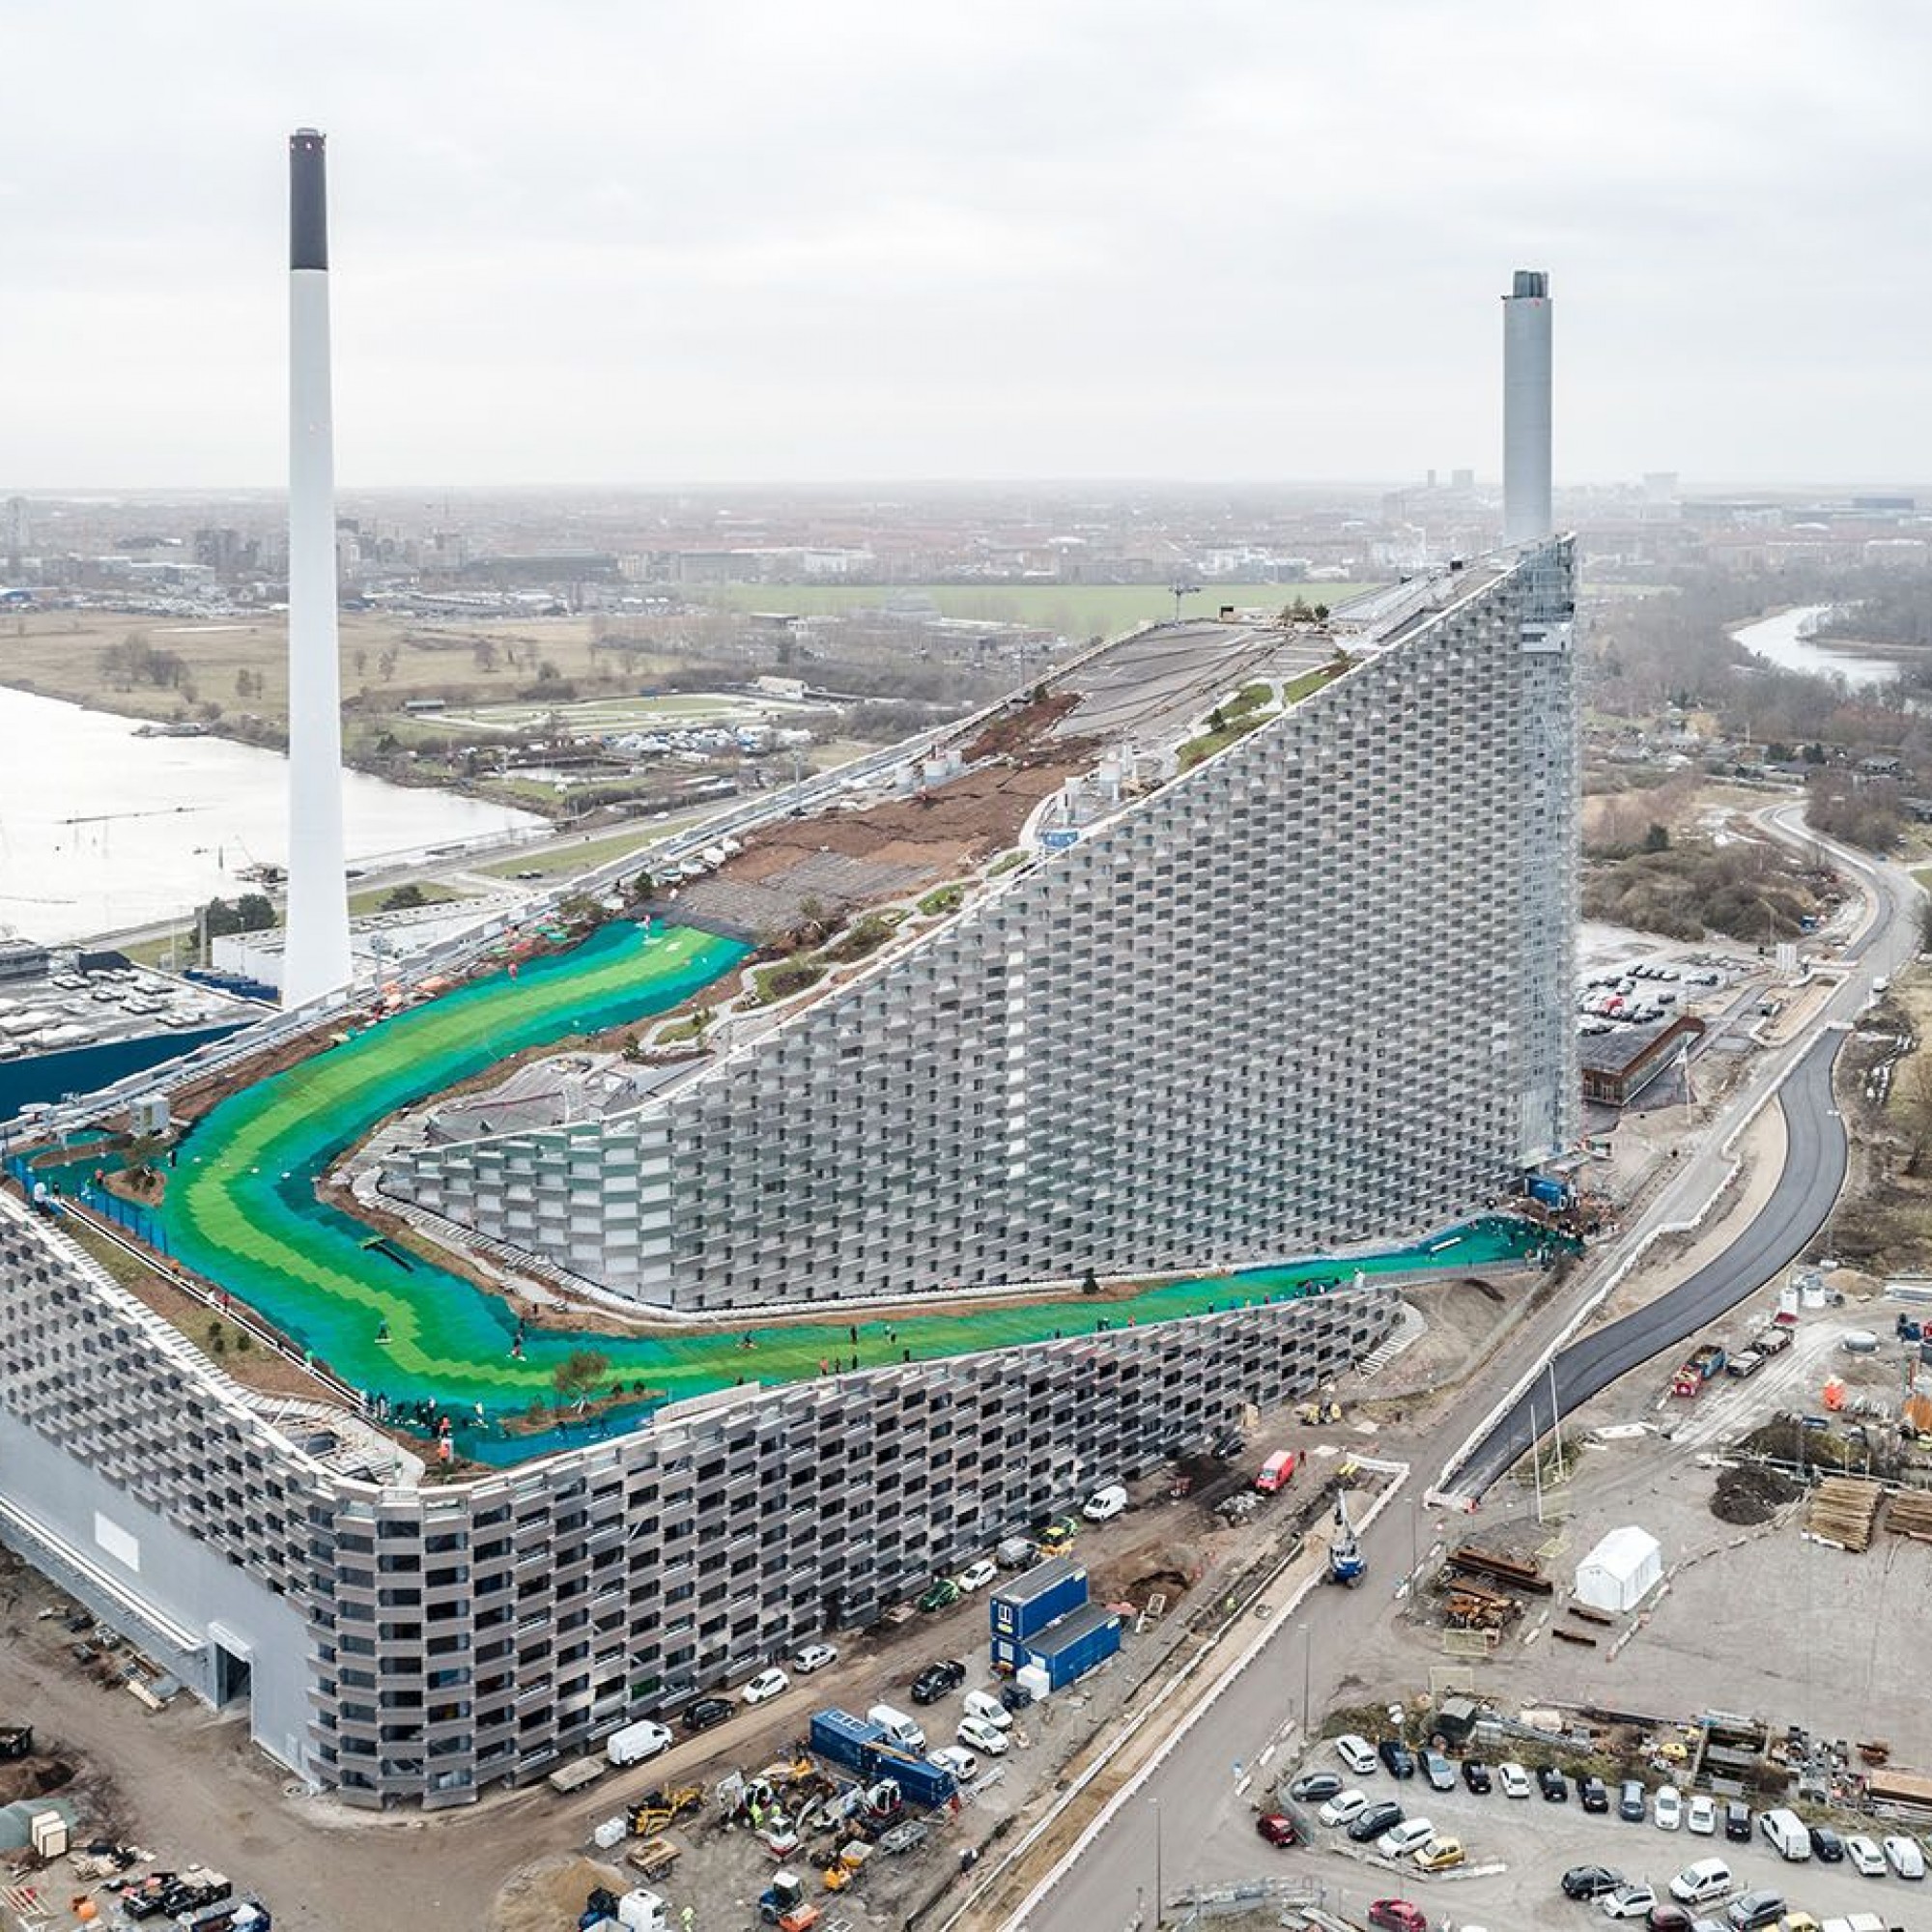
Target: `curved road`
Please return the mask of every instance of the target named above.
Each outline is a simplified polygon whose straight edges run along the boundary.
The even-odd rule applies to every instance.
[[[1871,915],[1839,954],[1847,975],[1816,1018],[1817,1035],[1795,1061],[1777,1095],[1786,1129],[1786,1162],[1771,1199],[1727,1249],[1673,1289],[1642,1308],[1561,1350],[1486,1434],[1444,1476],[1442,1487],[1477,1498],[1551,1425],[1550,1379],[1555,1379],[1555,1406],[1567,1413],[1646,1361],[1682,1342],[1732,1308],[1799,1258],[1831,1212],[1847,1174],[1848,1147],[1845,1128],[1833,1104],[1831,1068],[1843,1037],[1840,1028],[1864,1008],[1872,976],[1894,971],[1918,951],[1917,888],[1905,874],[1808,831],[1800,806],[1779,806],[1753,815],[1769,833],[1790,844],[1827,847],[1840,867],[1858,875],[1870,897]]]
[[[1363,1628],[1381,1587],[1414,1570],[1435,1532],[1419,1496],[1409,1495],[1388,1510],[1364,1536],[1373,1582],[1365,1593],[1315,1591],[1294,1615],[1270,1621],[1271,1635],[1241,1671],[1203,1685],[1196,1698],[1212,1708],[1131,1786],[1120,1811],[1024,1916],[1025,1932],[1112,1932],[1150,1921],[1149,1902],[1191,1883],[1251,1882],[1257,1872],[1253,1804],[1272,1782],[1284,1722],[1292,1712],[1322,1711],[1337,1695],[1359,1690]],[[1804,832],[1795,804],[1757,814],[1770,830],[1807,848],[1823,843],[1870,895],[1873,914],[1840,957],[1851,970],[1812,1023],[1818,1031],[1760,1055],[1760,1073],[1721,1110],[1706,1147],[1690,1155],[1626,1240],[1655,1226],[1689,1219],[1715,1191],[1729,1161],[1723,1148],[1770,1080],[1784,1072],[1787,1165],[1773,1199],[1719,1258],[1650,1307],[1559,1352],[1559,1393],[1606,1383],[1671,1343],[1667,1328],[1690,1333],[1771,1276],[1813,1236],[1829,1212],[1845,1170],[1843,1128],[1833,1116],[1829,1071],[1841,1035],[1827,1028],[1853,1020],[1865,1002],[1871,975],[1892,973],[1917,949],[1917,889],[1905,875]],[[1560,1296],[1526,1318],[1521,1334],[1491,1372],[1412,1431],[1383,1437],[1383,1454],[1415,1457],[1482,1427],[1515,1366],[1539,1394],[1548,1387],[1549,1350],[1575,1315]],[[1324,1867],[1329,1905],[1358,1917],[1368,1897],[1386,1889],[1383,1873]],[[1517,1412],[1514,1405],[1463,1462],[1487,1461]]]
[[[1755,1292],[1802,1252],[1828,1217],[1845,1179],[1849,1151],[1842,1122],[1832,1106],[1831,1067],[1844,1037],[1829,1031],[1816,1038],[1778,1094],[1788,1138],[1785,1164],[1772,1197],[1728,1248],[1668,1292],[1623,1319],[1587,1334],[1555,1356],[1549,1372],[1538,1378],[1471,1452],[1455,1478],[1463,1495],[1479,1496],[1552,1424],[1550,1379],[1558,1407],[1567,1413],[1628,1373],[1701,1329]]]

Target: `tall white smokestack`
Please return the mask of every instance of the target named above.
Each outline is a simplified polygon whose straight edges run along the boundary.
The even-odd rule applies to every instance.
[[[1515,270],[1512,294],[1504,298],[1504,542],[1509,546],[1538,541],[1552,535],[1551,480],[1551,304],[1546,271]]]
[[[350,981],[351,962],[343,827],[325,156],[325,137],[305,128],[291,136],[291,257],[289,566],[289,858],[283,1003],[292,1007],[335,991]]]

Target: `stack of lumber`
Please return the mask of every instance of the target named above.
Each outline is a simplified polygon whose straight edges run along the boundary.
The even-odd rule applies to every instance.
[[[1893,1532],[1917,1539],[1932,1541],[1932,1494],[1915,1491],[1893,1492],[1886,1517],[1886,1526]]]
[[[1463,1581],[1451,1585],[1446,1604],[1446,1619],[1452,1628],[1481,1630],[1502,1628],[1520,1612],[1520,1604],[1515,1597]]]
[[[1864,1552],[1869,1547],[1883,1492],[1879,1483],[1861,1478],[1827,1477],[1813,1490],[1807,1509],[1806,1527],[1811,1533],[1856,1552]]]

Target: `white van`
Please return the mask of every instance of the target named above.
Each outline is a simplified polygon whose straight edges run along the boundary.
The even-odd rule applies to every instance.
[[[1827,1918],[1821,1923],[1820,1932],[1887,1932],[1888,1921],[1880,1915],[1869,1913],[1859,1913],[1846,1917]]]
[[[1103,1487],[1087,1499],[1083,1506],[1083,1515],[1089,1520],[1096,1522],[1108,1520],[1123,1512],[1128,1506],[1128,1493],[1125,1487],[1116,1484]]]
[[[1760,1813],[1759,1824],[1764,1836],[1784,1860],[1794,1862],[1808,1861],[1812,1855],[1808,1830],[1800,1818],[1788,1808],[1778,1807]]]
[[[975,1690],[966,1692],[962,1700],[964,1715],[977,1719],[1004,1732],[1013,1725],[1013,1717],[997,1696],[982,1690]]]
[[[1693,1861],[1670,1881],[1669,1891],[1672,1898],[1682,1904],[1694,1905],[1710,1901],[1725,1895],[1733,1889],[1733,1878],[1729,1867],[1723,1860],[1713,1858]]]
[[[914,1719],[887,1704],[877,1704],[867,1712],[867,1720],[880,1726],[890,1743],[920,1754],[924,1752],[926,1741],[923,1728]]]

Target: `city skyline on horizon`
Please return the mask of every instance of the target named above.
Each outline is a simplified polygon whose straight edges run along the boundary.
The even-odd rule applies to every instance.
[[[1914,318],[1927,269],[1893,239],[1889,213],[1932,161],[1910,84],[1932,26],[1861,5],[1823,22],[1799,6],[1634,9],[1616,29],[1515,4],[1454,24],[1417,3],[1361,17],[1228,4],[1186,23],[1158,7],[990,11],[972,37],[860,0],[806,20],[748,0],[717,15],[532,22],[505,7],[387,14],[357,4],[260,44],[239,9],[215,5],[191,60],[165,23],[123,5],[111,34],[50,15],[21,25],[23,66],[91,72],[93,111],[75,116],[58,88],[20,95],[0,183],[20,294],[0,324],[0,414],[11,426],[10,490],[250,488],[281,469],[278,144],[299,124],[334,135],[339,465],[350,488],[409,487],[417,476],[523,477],[520,488],[795,486],[915,478],[1393,482],[1435,466],[1499,470],[1497,297],[1518,266],[1545,268],[1564,298],[1556,478],[1701,476],[1886,483],[1919,467]]]

